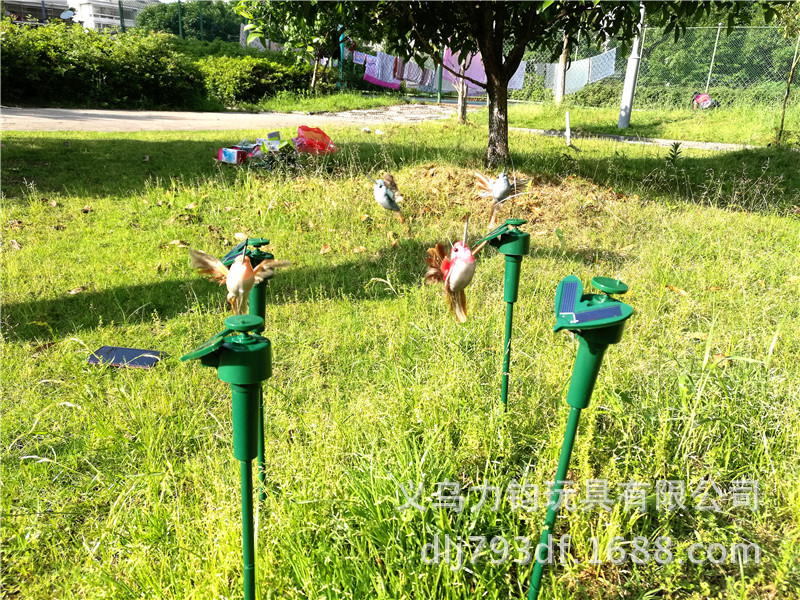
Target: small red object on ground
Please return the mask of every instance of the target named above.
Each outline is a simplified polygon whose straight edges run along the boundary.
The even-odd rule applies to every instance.
[[[307,153],[316,155],[332,153],[338,150],[329,137],[320,129],[301,125],[298,129],[298,136],[292,140],[296,148],[297,152]]]

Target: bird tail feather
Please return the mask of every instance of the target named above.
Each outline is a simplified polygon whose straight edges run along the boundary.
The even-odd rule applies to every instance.
[[[249,299],[247,295],[244,295],[239,297],[235,297],[231,300],[231,304],[232,310],[233,315],[240,315],[247,314],[249,310]]]
[[[492,182],[485,176],[480,173],[476,172],[474,173],[477,178],[477,183],[476,181],[477,186],[485,191],[491,192]]]
[[[489,229],[491,230],[495,228],[497,223],[497,213],[501,205],[499,202],[493,201],[490,206],[491,214],[489,224]]]
[[[467,310],[466,295],[463,289],[457,292],[452,292],[446,289],[445,294],[448,307],[458,322],[463,323],[467,321]]]

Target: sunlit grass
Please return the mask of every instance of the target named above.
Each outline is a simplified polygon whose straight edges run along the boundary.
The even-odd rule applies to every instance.
[[[274,96],[267,98],[256,104],[247,104],[244,108],[255,110],[281,112],[336,112],[359,109],[367,109],[409,103],[404,96],[397,94],[377,94],[363,95],[359,92],[345,92],[327,95],[315,95],[281,92]]]
[[[485,129],[439,122],[414,127],[390,125],[380,138],[351,127],[324,128],[341,150],[336,155],[304,161],[302,172],[266,172],[215,165],[218,146],[264,134],[260,131],[112,134],[4,132],[2,170],[2,507],[3,589],[10,598],[241,598],[241,577],[238,467],[231,451],[230,390],[208,369],[178,359],[223,328],[224,292],[189,270],[186,244],[220,255],[233,246],[236,233],[270,238],[269,251],[295,264],[269,282],[265,333],[274,346],[274,374],[265,387],[268,497],[258,508],[258,586],[262,598],[518,598],[526,593],[530,567],[481,559],[460,572],[423,563],[421,551],[434,535],[528,537],[536,544],[545,511],[511,511],[507,497],[499,510],[473,511],[482,482],[507,490],[513,479],[543,486],[553,478],[567,413],[564,398],[576,347],[567,335],[552,333],[554,288],[565,275],[619,277],[632,288],[625,298],[636,310],[621,342],[608,351],[590,407],[583,414],[570,472],[581,496],[586,479],[608,479],[614,498],[622,481],[684,480],[690,496],[708,478],[727,489],[734,479],[756,479],[762,485],[761,508],[753,513],[723,500],[720,513],[697,511],[695,498],[678,512],[564,511],[555,532],[574,536],[570,560],[545,571],[542,598],[681,597],[797,597],[800,586],[800,444],[800,380],[797,287],[800,280],[800,221],[791,206],[800,203],[794,153],[773,149],[724,154],[686,150],[670,165],[664,149],[582,140],[577,154],[558,140],[511,134],[518,175],[536,178],[530,194],[508,201],[502,216],[527,218],[533,248],[524,261],[515,318],[509,413],[499,403],[503,324],[503,257],[487,249],[468,293],[470,321],[459,326],[447,312],[439,289],[422,286],[426,248],[459,237],[465,212],[472,212],[471,240],[483,235],[488,215],[472,184],[485,152]],[[676,557],[685,558],[688,544],[755,542],[763,551],[760,565],[590,564],[593,536],[605,547],[613,536],[673,537]],[[445,478],[463,484],[468,500],[465,510],[398,511],[402,485],[423,483],[425,504]],[[87,365],[89,352],[104,344],[162,350],[168,356],[152,370],[118,370]],[[391,170],[405,196],[407,227],[376,205],[365,172],[373,175]]]
[[[618,130],[619,109],[573,106],[568,103],[561,107],[550,104],[514,104],[509,106],[509,124],[513,127],[565,130],[565,112],[569,109],[571,126],[574,132],[615,134],[681,140],[715,142],[754,145],[766,145],[774,142],[777,129],[780,125],[781,105],[765,106],[751,106],[739,105],[707,111],[693,111],[689,108],[681,110],[671,109],[634,109],[628,130]],[[792,102],[787,109],[785,124],[786,135],[784,142],[800,144],[800,102]],[[487,122],[486,110],[470,115],[470,119],[482,124]]]

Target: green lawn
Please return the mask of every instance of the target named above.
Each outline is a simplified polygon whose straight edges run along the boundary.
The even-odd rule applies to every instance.
[[[740,105],[705,111],[666,109],[633,110],[629,129],[618,130],[619,108],[596,108],[565,105],[559,108],[552,104],[514,104],[509,107],[509,124],[513,127],[565,130],[565,112],[569,109],[571,128],[577,133],[596,133],[672,139],[754,145],[766,145],[774,141],[776,132],[780,124],[781,106],[750,106]],[[785,122],[785,141],[791,144],[800,144],[800,102],[795,101],[788,106]],[[487,124],[487,114],[484,110],[469,118],[480,124]]]
[[[384,94],[364,95],[359,92],[345,92],[327,95],[313,96],[283,92],[272,97],[264,99],[256,104],[246,104],[242,107],[251,110],[282,112],[338,112],[359,109],[367,109],[409,103],[404,96],[397,94]]]
[[[239,470],[232,454],[229,388],[197,363],[182,363],[178,358],[223,329],[224,291],[189,270],[186,244],[221,256],[235,243],[235,233],[267,237],[275,257],[295,263],[269,283],[265,333],[274,343],[274,374],[265,387],[267,500],[258,506],[258,589],[262,598],[521,598],[527,591],[531,566],[500,560],[488,549],[462,569],[424,564],[422,550],[436,535],[528,538],[536,544],[544,516],[544,488],[554,475],[568,410],[564,398],[577,346],[566,333],[552,333],[554,288],[566,275],[619,277],[631,287],[625,299],[635,310],[621,342],[608,350],[591,404],[582,417],[569,474],[579,502],[590,479],[607,480],[613,500],[630,480],[650,485],[647,511],[561,511],[555,534],[573,536],[565,563],[546,568],[542,598],[800,598],[800,578],[800,346],[798,293],[800,277],[800,184],[795,151],[770,148],[724,154],[686,150],[669,162],[666,149],[581,139],[579,153],[565,150],[562,140],[511,133],[513,159],[520,176],[535,177],[530,193],[508,201],[502,216],[527,218],[533,246],[523,265],[515,320],[508,413],[499,403],[504,313],[502,255],[485,250],[468,293],[470,320],[462,326],[448,314],[439,289],[422,286],[426,248],[459,238],[465,212],[472,212],[471,241],[484,235],[488,210],[472,185],[486,148],[485,128],[444,123],[388,127],[381,138],[364,134],[357,127],[325,128],[341,152],[307,162],[299,175],[215,165],[216,148],[265,131],[112,134],[4,132],[2,154],[2,512],[2,587],[7,598],[241,598]],[[88,366],[88,353],[104,344],[164,350],[168,357],[150,371]],[[759,564],[691,564],[685,559],[692,544],[753,544],[761,550]],[[541,487],[539,507],[513,511],[506,495],[497,511],[477,507],[481,484],[508,490],[515,481]],[[374,176],[391,169],[405,196],[406,226],[375,204],[365,172]],[[400,510],[405,485],[429,508],[440,481],[461,483],[465,509]],[[669,512],[651,502],[658,480],[684,482],[685,508]],[[630,553],[644,535],[651,560],[616,564],[605,557],[615,535]],[[758,510],[734,506],[730,485],[738,479],[760,482]],[[699,510],[697,493],[710,480],[720,487],[719,510]],[[659,565],[651,552],[669,535],[674,560]],[[591,565],[594,538],[602,560]]]

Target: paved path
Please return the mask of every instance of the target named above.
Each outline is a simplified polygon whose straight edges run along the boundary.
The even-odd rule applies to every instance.
[[[670,147],[676,143],[680,143],[681,147],[685,148],[722,151],[737,151],[747,149],[755,149],[760,147],[751,145],[708,142],[687,141],[670,139],[652,138],[606,134],[582,133],[572,132],[571,137],[575,139],[597,139],[645,145],[653,145]],[[510,127],[511,130],[545,136],[560,137],[565,137],[565,131]]]
[[[398,122],[409,123],[447,118],[455,113],[455,107],[451,105],[421,104],[406,104],[379,108],[333,113],[306,114],[302,113],[276,113],[141,111],[1,107],[0,112],[2,130],[41,131],[79,131],[124,132],[170,130],[209,130],[268,129],[304,125],[314,126],[318,124],[374,124]]]
[[[455,114],[455,106],[432,104],[407,104],[334,113],[277,113],[141,111],[73,109],[53,109],[0,107],[0,128],[4,131],[78,131],[123,132],[171,130],[185,131],[210,130],[273,129],[303,125],[315,126],[328,124],[371,125],[394,123],[411,123],[449,118]],[[758,148],[748,145],[686,141],[604,134],[572,133],[573,139],[595,138],[627,143],[664,146],[670,147],[677,141],[685,148],[724,151]],[[564,137],[564,131],[509,127],[511,130],[546,136]]]

